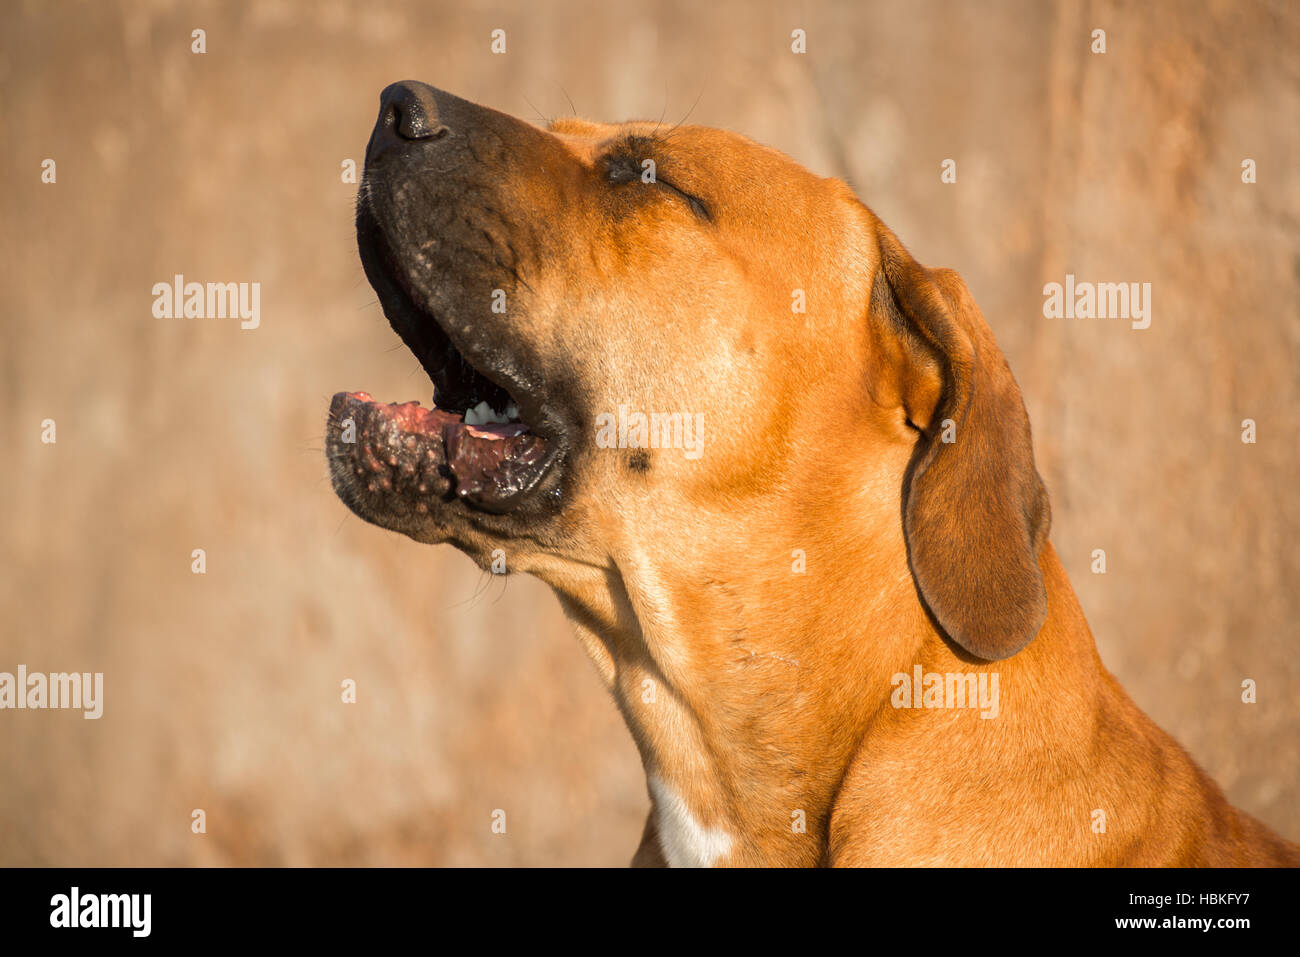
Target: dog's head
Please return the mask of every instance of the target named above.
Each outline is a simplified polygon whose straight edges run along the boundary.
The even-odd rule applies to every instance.
[[[547,130],[410,81],[384,90],[358,201],[357,227],[362,263],[392,325],[434,380],[434,407],[380,404],[361,392],[335,396],[326,437],[334,487],[360,517],[423,542],[452,542],[487,567],[501,549],[511,570],[533,571],[570,594],[567,578],[616,582],[631,564],[708,576],[738,538],[778,537],[783,557],[814,524],[850,514],[902,526],[917,592],[949,637],[980,658],[1003,658],[1034,637],[1046,611],[1037,557],[1049,524],[1046,497],[1033,463],[1027,419],[1017,387],[983,319],[956,274],[921,268],[842,182],[816,177],[782,154],[732,133],[700,127],[555,121]]]

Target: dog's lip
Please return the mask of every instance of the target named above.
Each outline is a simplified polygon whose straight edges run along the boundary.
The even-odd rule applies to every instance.
[[[559,460],[559,445],[532,434],[522,423],[469,426],[460,413],[439,407],[427,408],[417,401],[384,403],[365,391],[336,393],[331,403],[329,420],[333,427],[331,456],[373,492],[408,495],[417,512],[428,512],[430,502],[457,499],[478,510],[498,514],[510,513],[538,490]],[[350,438],[339,439],[342,424],[352,421],[356,430]]]

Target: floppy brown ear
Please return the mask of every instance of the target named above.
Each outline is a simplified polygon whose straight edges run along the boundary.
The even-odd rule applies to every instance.
[[[898,344],[886,361],[895,366],[896,385],[910,421],[921,433],[903,489],[903,524],[913,576],[919,592],[934,618],[953,641],[980,659],[998,660],[1016,653],[1035,637],[1047,616],[1046,592],[1037,557],[1048,536],[1051,515],[1046,491],[1034,463],[1029,422],[1019,389],[988,327],[960,277],[950,270],[929,270],[918,264],[884,226],[878,227],[882,261],[873,286],[872,311],[884,338]]]

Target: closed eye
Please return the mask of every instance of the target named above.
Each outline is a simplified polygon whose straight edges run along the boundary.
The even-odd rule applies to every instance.
[[[712,220],[709,210],[699,198],[680,189],[671,183],[657,176],[655,181],[660,185],[675,193],[686,201],[697,216],[707,221]]]
[[[608,162],[608,178],[611,183],[640,183],[643,171],[640,163],[631,157],[619,155],[611,158]],[[657,171],[652,184],[663,188],[685,201],[696,216],[710,222],[712,218],[708,208],[700,198],[684,191],[670,181],[665,179]]]

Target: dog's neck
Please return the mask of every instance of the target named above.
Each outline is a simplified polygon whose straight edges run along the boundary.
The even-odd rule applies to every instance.
[[[681,543],[660,555],[636,543],[624,543],[610,569],[577,586],[555,587],[586,649],[622,711],[643,758],[658,826],[657,842],[669,864],[778,861],[813,865],[825,857],[828,823],[839,787],[877,713],[890,707],[891,677],[920,665],[934,671],[953,654],[935,632],[917,596],[898,519],[879,509],[876,523],[845,522],[843,500],[838,501],[838,519],[809,513],[807,530],[786,527],[734,535],[715,525],[708,542],[761,541],[765,551],[740,554],[701,541],[685,574]],[[849,555],[870,556],[864,561],[845,561]]]
[[[909,766],[925,764],[927,751],[953,732],[948,720],[985,732],[971,740],[988,741],[990,726],[975,709],[956,714],[899,712],[897,675],[1000,674],[1005,689],[1046,670],[1084,689],[1100,675],[1092,640],[1050,544],[1043,556],[1056,606],[1037,642],[1011,660],[993,663],[976,662],[938,635],[918,598],[907,565],[901,533],[882,532],[867,544],[825,532],[820,551],[807,553],[805,570],[796,573],[778,545],[766,555],[715,557],[714,573],[693,582],[666,581],[654,556],[633,552],[587,593],[557,589],[581,640],[622,712],[641,753],[654,808],[639,859],[677,864],[825,864],[834,853],[838,824],[853,816],[855,835],[872,833],[860,818],[871,814],[846,795],[856,789],[892,786],[870,769],[868,753],[899,755]],[[948,790],[979,781],[996,766],[997,753],[980,753],[970,769],[948,766]],[[1020,729],[1013,703],[1003,702],[997,731],[1056,739],[1051,721]],[[837,555],[872,554],[870,566],[844,567]],[[824,601],[823,594],[848,588],[857,601]],[[755,631],[755,620],[783,622],[780,630]],[[1060,748],[1068,748],[1071,735],[1060,729]],[[771,572],[780,566],[789,581]]]

